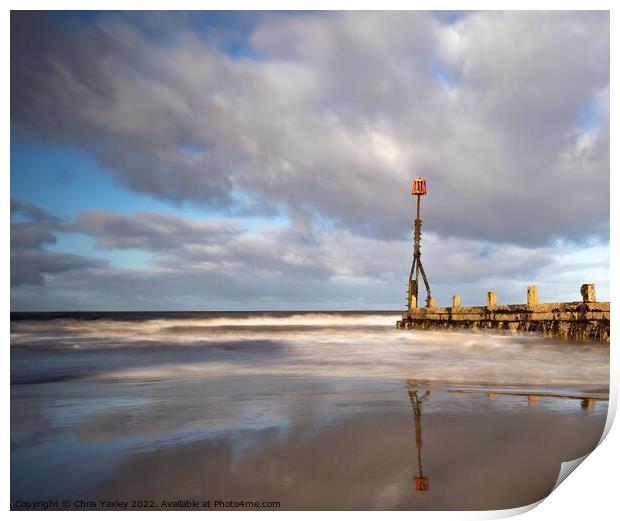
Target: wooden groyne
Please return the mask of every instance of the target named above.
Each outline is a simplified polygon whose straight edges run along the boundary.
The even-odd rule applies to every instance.
[[[421,308],[415,307],[402,314],[402,319],[396,322],[397,329],[422,329],[465,328],[475,330],[495,330],[513,333],[530,332],[541,334],[545,336],[581,341],[610,342],[610,302],[596,302],[594,284],[584,284],[581,288],[582,301],[538,304],[538,289],[535,285],[528,287],[526,304],[519,304],[496,306],[496,292],[487,292],[487,306],[461,307],[461,297],[455,294],[451,307],[434,307],[434,298],[429,306]]]

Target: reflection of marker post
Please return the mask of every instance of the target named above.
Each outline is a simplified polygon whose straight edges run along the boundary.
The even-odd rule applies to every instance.
[[[421,455],[422,443],[421,414],[421,401],[418,396],[417,391],[410,388],[409,391],[409,395],[414,413],[416,446],[417,450],[417,461],[419,474],[413,478],[414,482],[414,487],[416,492],[425,492],[429,490],[429,478],[423,475],[423,471]]]
[[[596,400],[593,398],[584,398],[581,402],[581,407],[584,409],[594,409],[596,404]]]

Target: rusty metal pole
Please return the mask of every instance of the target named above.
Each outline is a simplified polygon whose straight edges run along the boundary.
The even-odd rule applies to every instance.
[[[419,276],[421,272],[427,293],[427,306],[430,306],[432,297],[428,280],[421,262],[421,255],[420,248],[422,220],[420,218],[420,197],[426,194],[426,180],[421,178],[417,178],[413,180],[412,195],[417,195],[417,206],[414,230],[414,257],[409,277],[408,288],[408,294],[407,309],[410,310],[418,305]]]
[[[415,223],[414,242],[414,258],[416,263],[414,293],[415,297],[416,307],[417,307],[419,287],[419,274],[421,265],[420,254],[421,225],[421,221],[419,216],[420,210],[420,193],[417,196],[417,210]]]
[[[417,197],[417,206],[416,221],[418,221],[420,216],[420,194],[418,194]]]

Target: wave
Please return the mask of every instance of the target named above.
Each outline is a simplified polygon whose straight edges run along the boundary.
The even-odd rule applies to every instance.
[[[178,318],[174,317],[145,319],[141,321],[116,319],[85,320],[74,318],[57,318],[50,320],[11,321],[11,335],[32,333],[36,334],[49,333],[55,335],[63,333],[87,333],[92,335],[103,334],[114,336],[130,336],[137,333],[155,333],[165,331],[173,331],[173,328],[193,329],[208,328],[224,328],[228,327],[251,328],[270,327],[279,328],[302,327],[342,327],[393,326],[400,317],[397,313],[327,313],[299,313],[286,315],[272,314],[229,315],[197,318]]]
[[[464,331],[400,331],[395,329],[396,313],[293,313],[282,315],[260,314],[167,318],[159,317],[142,321],[56,319],[48,321],[23,321],[11,324],[11,373],[14,381],[56,378],[59,371],[71,367],[73,376],[107,380],[150,380],[239,376],[280,376],[343,379],[357,378],[420,379],[443,382],[509,384],[559,384],[608,385],[609,350],[600,346],[566,342],[534,336],[512,336]]]

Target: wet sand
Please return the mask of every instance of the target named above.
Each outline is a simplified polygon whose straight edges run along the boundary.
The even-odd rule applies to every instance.
[[[13,509],[215,509],[503,509],[523,506],[544,498],[554,487],[562,462],[581,457],[594,449],[603,431],[607,412],[609,348],[533,337],[507,337],[467,332],[396,332],[391,315],[349,314],[230,315],[210,314],[180,316],[78,318],[72,316],[51,320],[28,320],[11,323],[11,497]]]
[[[153,395],[148,385],[123,384],[122,396],[104,395],[104,384],[81,384],[90,388],[75,396],[80,384],[66,385],[66,395],[47,402],[43,385],[34,393],[13,389],[13,430],[23,433],[12,442],[12,500],[70,499],[70,508],[87,508],[79,501],[152,501],[153,508],[162,508],[163,501],[193,500],[202,501],[237,501],[279,501],[279,509],[501,509],[527,505],[548,495],[556,481],[561,462],[580,457],[595,448],[603,429],[608,402],[597,401],[587,409],[580,400],[541,396],[535,401],[524,395],[497,395],[478,389],[465,393],[458,389],[400,382],[342,382],[284,379],[236,378],[178,385]],[[415,492],[413,477],[419,475],[414,414],[409,389],[421,396],[421,458],[424,476],[429,478],[429,492]],[[43,423],[51,415],[54,425]],[[572,395],[589,395],[580,389]],[[28,400],[39,407],[26,408]]]

